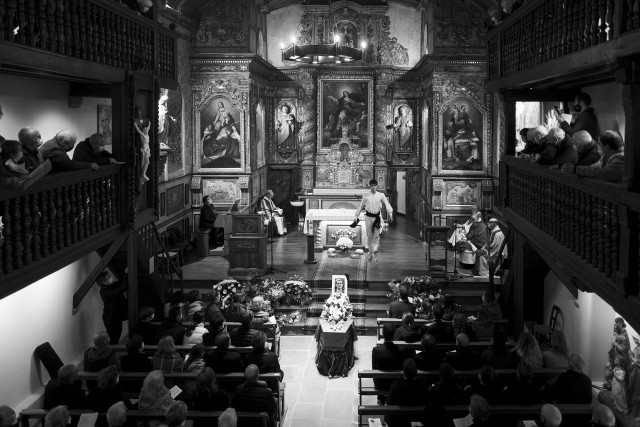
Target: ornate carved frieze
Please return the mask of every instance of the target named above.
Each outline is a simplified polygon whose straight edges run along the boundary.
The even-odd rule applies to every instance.
[[[194,64],[192,67],[192,71],[197,72],[238,72],[238,65],[204,65]]]
[[[221,0],[214,3],[214,5],[203,14],[200,18],[195,35],[194,46],[199,47],[236,48],[242,48],[248,46],[247,31],[248,20],[242,18],[248,15],[248,6],[246,2],[234,0]]]
[[[486,32],[483,21],[482,15],[463,2],[454,0],[439,0],[434,3],[434,8],[435,22],[436,26],[434,43],[437,51],[438,46],[454,46],[458,47],[467,46],[477,46],[484,47],[484,39]]]

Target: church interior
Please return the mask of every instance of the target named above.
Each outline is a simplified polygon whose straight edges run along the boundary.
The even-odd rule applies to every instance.
[[[86,388],[94,378],[82,361],[100,331],[109,330],[104,289],[119,283],[125,296],[119,329],[109,345],[124,352],[145,307],[154,307],[156,324],[171,316],[164,306],[184,305],[184,326],[195,322],[186,296],[196,290],[206,304],[221,305],[223,310],[267,302],[265,330],[270,344],[277,347],[284,378],[276,379],[278,415],[263,422],[278,427],[378,425],[371,418],[402,426],[392,417],[412,413],[419,422],[430,409],[432,389],[425,389],[412,412],[387,402],[378,385],[374,350],[383,345],[385,325],[404,326],[403,312],[394,317],[389,306],[409,288],[413,328],[426,334],[446,303],[473,329],[490,293],[502,314],[490,325],[493,334],[499,327],[516,353],[523,336],[535,337],[543,350],[553,347],[553,336],[563,335],[565,353],[580,354],[593,398],[584,404],[542,400],[530,406],[493,405],[499,426],[539,417],[543,403],[556,403],[567,420],[589,420],[599,404],[610,408],[617,426],[640,426],[640,216],[640,156],[634,146],[640,131],[640,0],[0,0],[0,314],[2,350],[0,404],[14,409],[23,427],[42,418],[44,388],[59,372],[50,370],[51,359],[76,364]],[[322,368],[328,343],[343,328],[347,332],[345,369]],[[326,302],[337,298],[335,275],[346,275],[344,312],[332,313]],[[453,418],[464,418],[470,412],[468,400],[445,406]],[[477,356],[493,344],[491,333],[471,340]],[[208,420],[223,425],[222,415],[192,412],[186,423]],[[496,371],[507,383],[521,374],[517,363]],[[402,351],[423,351],[420,335],[411,343],[397,344]],[[417,376],[435,387],[438,367]],[[546,365],[536,367],[536,378],[560,374]],[[193,382],[165,371],[165,378],[175,384]],[[442,352],[457,349],[454,335],[450,343],[437,343]],[[49,342],[55,354],[36,351]],[[202,322],[213,335],[211,317]],[[393,371],[403,379],[402,362]],[[470,373],[457,378],[471,385]]]

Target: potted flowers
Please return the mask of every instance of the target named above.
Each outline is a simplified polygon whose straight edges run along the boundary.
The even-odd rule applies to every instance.
[[[213,286],[213,289],[218,291],[222,302],[222,308],[224,308],[228,305],[229,297],[234,294],[243,291],[243,285],[235,279],[227,279],[220,282]]]

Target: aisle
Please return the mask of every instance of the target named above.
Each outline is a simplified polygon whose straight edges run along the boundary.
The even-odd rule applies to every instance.
[[[346,378],[329,379],[319,374],[315,366],[316,342],[312,336],[281,336],[281,346],[280,365],[284,372],[285,392],[285,403],[287,410],[284,427],[357,427],[357,408],[358,404],[357,375],[358,369],[371,369],[371,350],[375,344],[376,336],[359,336],[355,344],[355,352],[358,359]]]

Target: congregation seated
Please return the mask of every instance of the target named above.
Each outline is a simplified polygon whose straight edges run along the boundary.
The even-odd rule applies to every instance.
[[[155,370],[150,372],[144,380],[139,396],[138,405],[138,409],[146,411],[155,411],[159,410],[166,411],[173,400],[169,390],[165,385],[163,376],[161,370]]]
[[[421,339],[422,351],[414,356],[413,359],[416,364],[418,369],[422,371],[429,371],[438,370],[439,367],[443,360],[441,353],[435,350],[436,344],[435,338],[429,334],[424,334]]]
[[[244,314],[247,310],[244,304],[242,303],[243,295],[239,293],[235,293],[229,297],[230,303],[227,307],[225,312],[224,317],[227,322],[241,322],[242,320],[243,312]]]
[[[84,354],[84,370],[91,372],[98,372],[103,369],[112,364],[119,368],[119,361],[116,353],[113,349],[109,347],[110,338],[106,331],[102,331],[93,336],[93,340],[94,346],[87,349]]]
[[[447,352],[445,356],[445,360],[448,364],[452,365],[455,370],[462,371],[478,369],[480,368],[480,359],[477,353],[469,348],[470,341],[468,335],[461,333],[456,336],[456,350]]]
[[[546,368],[566,368],[569,366],[567,345],[565,337],[562,331],[553,331],[550,336],[550,348],[542,352],[543,358],[543,366]]]
[[[476,336],[471,324],[468,321],[467,317],[464,312],[455,312],[452,322],[452,329],[455,338],[460,334],[466,335],[470,341],[476,341]]]
[[[594,409],[592,416],[591,425],[593,427],[615,427],[616,423],[615,415],[611,409],[607,406],[603,404],[598,404]]]
[[[22,146],[23,156],[25,160],[25,164],[28,171],[32,171],[45,162],[44,159],[39,149],[42,145],[42,137],[39,129],[34,127],[25,127],[20,130],[18,134],[18,139]]]
[[[205,367],[204,356],[205,355],[204,346],[201,344],[195,344],[191,349],[187,356],[185,356],[183,368],[184,372],[199,372]]]
[[[600,135],[599,141],[602,148],[603,156],[600,164],[587,165],[569,164],[564,164],[562,171],[569,173],[573,173],[579,176],[589,177],[614,182],[620,181],[624,173],[624,144],[621,136],[617,131],[607,130]]]
[[[193,409],[201,411],[215,411],[224,410],[228,407],[229,400],[226,392],[217,385],[215,371],[209,367],[206,367],[199,372],[196,381],[196,386],[193,404]]]
[[[547,135],[542,140],[541,151],[535,162],[545,166],[552,166],[556,164],[557,160],[558,151],[566,136],[565,132],[561,128],[555,127],[550,129]]]
[[[199,290],[191,290],[187,296],[187,304],[186,308],[187,312],[187,316],[184,318],[188,321],[192,320],[193,315],[197,312],[201,312],[204,308],[204,304],[201,300],[201,296]]]
[[[184,317],[184,309],[185,303],[184,294],[180,289],[171,294],[169,301],[164,305],[164,316],[165,318],[169,316],[169,310],[174,306],[179,306],[182,312],[182,317]]]
[[[247,310],[241,313],[240,320],[241,325],[230,330],[229,332],[231,339],[231,344],[238,347],[246,347],[251,346],[255,335],[261,331],[251,328],[254,318],[254,314],[251,310]]]
[[[203,336],[203,345],[216,345],[215,343],[217,335],[225,331],[225,327],[224,325],[225,319],[219,306],[218,305],[219,295],[216,291],[209,295],[209,301],[204,311],[204,319],[208,325],[207,327],[208,331]]]
[[[400,300],[391,302],[388,309],[388,314],[390,318],[396,318],[401,319],[405,313],[409,312],[415,316],[416,310],[415,305],[409,302],[409,291],[408,287],[404,285],[400,285],[398,289]]]
[[[520,335],[516,344],[511,352],[510,367],[514,368],[519,366],[519,362],[523,361],[533,369],[539,369],[543,367],[543,358],[538,341],[530,332],[522,332]]]
[[[562,422],[562,415],[559,409],[555,406],[551,404],[545,404],[541,407],[539,425],[541,427],[559,427]]]
[[[258,331],[252,338],[252,343],[253,351],[245,356],[245,366],[254,365],[258,366],[260,373],[268,373],[272,372],[280,374],[280,380],[284,378],[284,373],[280,367],[278,357],[274,352],[270,351],[266,348],[267,340],[266,334],[262,331]]]
[[[181,322],[183,317],[182,312],[182,308],[178,305],[173,305],[168,311],[168,315],[164,321],[161,324],[158,331],[158,339],[168,335],[172,337],[175,344],[179,345],[183,344],[185,329]]]
[[[577,166],[590,166],[596,164],[602,157],[598,146],[588,131],[581,130],[574,133],[571,137],[567,148],[566,157],[563,156],[560,160],[566,163],[571,163]]]
[[[185,328],[185,332],[183,340],[183,345],[194,345],[203,343],[203,335],[208,332],[204,325],[204,315],[202,311],[197,311],[192,314],[192,320],[193,324]]]
[[[106,414],[107,422],[108,427],[135,427],[136,424],[134,422],[127,419],[127,413],[128,409],[126,405],[123,401],[114,403],[108,410]]]
[[[490,290],[488,290],[483,293],[481,306],[479,306],[477,316],[471,320],[473,320],[473,325],[472,327],[478,340],[482,340],[489,339],[492,335],[494,328],[494,322],[502,319],[502,312],[500,307],[495,298],[495,294]]]
[[[454,375],[454,367],[447,363],[442,363],[439,368],[439,380],[429,388],[429,399],[439,401],[444,405],[455,405],[464,403],[464,397],[462,389],[455,380]]]
[[[481,396],[488,401],[490,405],[496,405],[500,403],[503,389],[498,383],[495,369],[489,364],[485,364],[481,367],[476,379],[469,385],[464,388],[465,395],[471,396],[475,394]]]
[[[579,354],[571,353],[568,358],[568,370],[559,376],[551,388],[549,395],[549,399],[556,403],[592,403],[592,383],[590,378],[582,372],[584,368],[584,360]]]
[[[168,427],[183,427],[186,423],[187,416],[188,410],[186,403],[182,401],[172,401],[166,411],[165,416],[165,425]]]
[[[491,414],[491,408],[487,400],[483,397],[477,394],[471,396],[469,406],[469,413],[473,422],[470,427],[500,427],[499,423],[495,422]]]
[[[65,427],[69,424],[70,418],[68,407],[64,405],[60,405],[53,408],[46,414],[45,419],[44,427]]]
[[[70,159],[67,153],[73,149],[77,139],[76,134],[69,130],[62,130],[55,135],[54,138],[44,143],[39,149],[44,160],[50,160],[52,168],[52,173],[87,169],[98,170],[98,164],[94,162],[79,161]]]
[[[269,427],[276,427],[278,415],[277,403],[271,390],[264,381],[259,381],[259,367],[251,363],[245,370],[245,382],[236,387],[233,401],[233,405],[236,410],[251,412],[267,412],[269,415]]]
[[[450,342],[454,340],[452,325],[443,322],[443,317],[445,313],[443,307],[438,303],[434,305],[432,311],[435,321],[431,325],[427,326],[425,332],[435,337],[437,343]]]
[[[413,358],[414,354],[413,350],[407,350],[399,349],[393,342],[393,338],[395,331],[393,326],[386,323],[383,327],[383,336],[384,340],[383,344],[377,346],[372,349],[372,369],[385,370],[390,371],[402,369],[403,364],[405,359],[409,358]],[[374,378],[374,383],[375,389],[388,392],[393,382],[393,379]],[[378,396],[378,400],[382,405],[386,401],[386,396]]]
[[[139,335],[133,335],[129,340],[127,344],[127,354],[121,357],[120,360],[121,370],[124,372],[150,372],[152,369],[152,363],[144,353],[144,345],[143,338]]]
[[[416,342],[420,341],[420,335],[419,330],[417,330],[414,324],[414,315],[410,312],[405,312],[402,318],[402,322],[401,326],[396,329],[393,340],[396,341],[404,341],[409,343]]]
[[[51,379],[47,384],[44,391],[43,404],[43,409],[51,409],[60,405],[64,405],[70,409],[81,409],[88,408],[88,404],[86,399],[84,390],[82,388],[82,383],[78,378],[78,370],[76,366],[72,364],[62,366],[59,370],[57,378]]]
[[[215,372],[220,373],[242,372],[244,368],[244,363],[242,357],[238,352],[229,350],[230,342],[230,335],[226,332],[222,332],[216,336],[215,344],[217,348],[205,355],[205,362],[206,366],[211,367]]]
[[[495,328],[491,340],[491,345],[488,349],[484,350],[481,356],[481,362],[490,364],[494,369],[505,369],[509,367],[512,358],[511,353],[507,348],[506,345],[507,336],[503,329],[499,328]]]
[[[97,412],[106,412],[111,406],[117,402],[122,401],[129,402],[124,400],[124,392],[122,387],[118,382],[118,372],[115,365],[110,365],[99,372],[97,379],[97,387],[92,388],[89,392],[87,397],[90,407]]]
[[[504,389],[502,401],[504,403],[510,404],[529,405],[543,402],[542,401],[542,395],[540,391],[534,383],[534,377],[533,368],[526,361],[522,361],[518,364],[517,371],[517,381],[508,386]]]
[[[425,384],[421,381],[416,379],[418,370],[415,362],[411,359],[405,359],[402,368],[404,378],[399,380],[394,381],[390,388],[386,401],[386,405],[392,405],[415,406],[420,405],[424,403],[424,397],[427,391]],[[418,419],[411,419],[411,417],[385,415],[385,421],[388,427],[402,427],[410,425],[411,421],[418,421]]]
[[[166,335],[159,340],[157,349],[154,355],[152,364],[154,370],[159,370],[163,372],[183,372],[184,361],[175,348],[174,339],[171,335]]]
[[[19,141],[13,140],[7,140],[2,143],[2,147],[0,151],[0,161],[4,169],[4,174],[7,176],[15,176],[19,177],[29,175],[30,171],[28,170],[22,147]]]
[[[138,320],[130,332],[130,336],[138,335],[142,337],[144,344],[153,345],[157,343],[158,330],[157,326],[151,323],[155,316],[155,309],[151,307],[144,307],[139,311]]]

